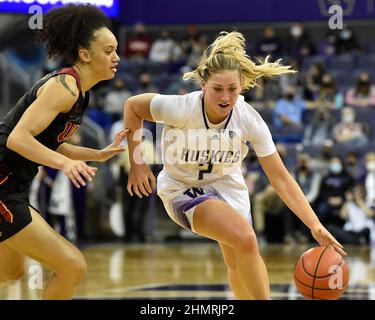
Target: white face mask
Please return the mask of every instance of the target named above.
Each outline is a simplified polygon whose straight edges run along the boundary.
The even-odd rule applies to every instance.
[[[340,34],[341,39],[346,40],[348,40],[351,36],[352,34],[350,30],[343,30]]]
[[[336,163],[331,163],[329,167],[329,168],[331,172],[336,174],[341,173],[342,169],[342,165],[340,163],[334,162]]]
[[[343,115],[343,122],[347,123],[351,123],[354,122],[354,115],[350,114],[345,114],[347,115]]]
[[[374,162],[372,161],[373,162],[368,162],[366,165],[367,172],[368,171],[375,171],[375,160]]]
[[[290,31],[291,35],[294,37],[300,37],[302,34],[302,28],[298,27],[292,27]]]

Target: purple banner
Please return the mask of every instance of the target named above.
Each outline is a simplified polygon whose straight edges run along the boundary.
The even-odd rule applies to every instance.
[[[121,0],[120,17],[122,23],[127,24],[132,24],[140,21],[149,24],[178,24],[201,23],[223,23],[256,22],[308,21],[327,20],[330,16],[328,11],[331,6],[336,4],[342,6],[344,19],[375,19],[375,0],[228,0],[190,0],[186,1],[178,0],[159,0],[155,1],[145,0]]]

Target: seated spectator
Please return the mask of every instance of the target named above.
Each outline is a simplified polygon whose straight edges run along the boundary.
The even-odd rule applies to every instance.
[[[298,72],[294,73],[290,73],[284,74],[279,77],[279,83],[281,88],[281,92],[284,92],[287,87],[289,86],[293,86],[299,88],[303,82],[302,79],[303,78],[302,73]],[[291,69],[296,70],[300,70],[300,66],[298,60],[293,58],[288,59],[288,63],[291,67]]]
[[[333,156],[333,141],[331,140],[325,140],[322,144],[319,155],[311,159],[310,163],[311,165],[312,170],[319,172],[322,177],[328,175],[329,171],[330,163]]]
[[[155,85],[153,85],[151,76],[148,72],[144,72],[139,75],[139,88],[136,93],[136,94],[140,94],[148,92],[152,92],[157,93],[158,91],[158,90]]]
[[[365,183],[367,198],[367,202],[368,206],[375,209],[375,152],[370,152],[366,154],[366,176]]]
[[[349,89],[346,94],[345,99],[346,104],[357,107],[375,107],[375,88],[372,84],[369,74],[365,72],[363,72],[358,75],[357,83],[355,87]]]
[[[142,62],[148,59],[148,58],[152,43],[152,38],[146,33],[146,29],[143,23],[138,23],[134,25],[134,32],[128,36],[125,42],[124,56],[130,60]]]
[[[274,125],[278,128],[287,127],[302,128],[302,112],[306,109],[306,105],[305,101],[301,99],[297,96],[295,87],[289,86],[284,92],[284,97],[278,100],[276,104],[275,108],[273,112]]]
[[[104,111],[114,115],[115,117],[123,114],[124,103],[132,94],[132,93],[126,89],[126,87],[124,79],[119,77],[114,81],[114,85],[112,90],[109,90],[104,98]]]
[[[271,109],[275,106],[275,101],[280,98],[281,92],[280,87],[278,82],[272,79],[263,77],[257,80],[258,86],[254,87],[253,90],[249,90],[244,93],[245,101],[251,101],[253,106],[260,109]]]
[[[303,24],[298,22],[295,22],[291,24],[289,31],[291,31],[286,40],[286,53],[290,56],[300,61],[303,57],[312,55],[316,52],[313,44],[308,34],[305,30]]]
[[[341,109],[344,104],[344,97],[342,93],[337,91],[335,81],[331,74],[327,73],[322,76],[317,94],[315,101],[311,102],[313,108],[320,108],[332,110],[335,109]]]
[[[304,136],[303,141],[305,145],[324,145],[325,141],[331,139],[331,134],[333,126],[334,126],[331,111],[327,109],[323,109],[317,110],[311,120],[307,125],[304,131]]]
[[[263,242],[265,241],[270,242],[281,241],[286,233],[283,227],[287,227],[284,221],[286,215],[292,215],[292,214],[279,197],[273,188],[268,182],[264,173],[262,172],[257,178],[255,185],[256,190],[257,192],[254,197],[254,201],[252,203],[252,208],[255,230],[259,238]],[[284,159],[287,155],[287,151],[284,145],[278,143],[276,146],[281,158]],[[283,228],[278,227],[277,230],[273,228],[275,224],[278,225],[282,224]],[[262,186],[262,191],[256,188],[259,188],[258,184]],[[268,224],[269,220],[275,223]],[[271,232],[272,229],[275,232]]]
[[[368,143],[368,139],[365,132],[365,128],[363,124],[355,121],[355,112],[353,108],[349,107],[345,107],[341,113],[341,121],[334,126],[333,131],[333,137],[336,142],[347,145],[349,147],[354,147],[352,148],[361,147]]]
[[[173,50],[176,44],[174,40],[172,39],[168,30],[162,30],[161,33],[160,37],[154,41],[151,47],[149,57],[150,61],[168,64],[172,61]]]
[[[194,69],[198,63],[201,56],[203,52],[207,46],[206,37],[204,34],[200,34],[196,25],[188,25],[187,30],[187,34],[185,38],[181,43],[182,50],[186,58],[186,65]]]
[[[319,172],[313,171],[310,164],[312,160],[308,154],[300,154],[297,160],[297,164],[295,174],[295,178],[297,182],[300,186],[306,197],[308,201],[311,205],[315,202],[319,193],[320,186],[321,180],[321,176]],[[286,214],[285,217],[285,226],[284,228],[285,232],[284,241],[290,243],[304,243],[308,241],[307,235],[308,231],[302,222],[294,215]]]
[[[257,45],[257,54],[265,58],[265,57],[269,55],[272,57],[278,57],[282,55],[282,44],[280,39],[276,36],[275,31],[272,26],[267,26],[263,31],[263,36],[260,40]]]
[[[340,157],[333,156],[330,161],[328,173],[322,179],[319,193],[317,209],[317,214],[321,222],[324,224],[328,222],[340,225],[342,221],[339,217],[339,211],[344,203],[345,199],[345,192],[355,183],[348,173]]]
[[[346,201],[340,211],[340,216],[345,222],[343,227],[333,225],[329,225],[327,228],[337,240],[342,243],[355,244],[367,244],[371,241],[372,244],[375,240],[375,224],[373,218],[375,214],[374,210],[368,207],[366,203],[366,193],[364,188],[362,185],[358,185],[346,193]]]
[[[354,51],[357,51],[361,49],[360,45],[359,45],[357,37],[350,28],[346,27],[339,31],[336,44],[337,46],[336,50],[338,54],[341,54],[350,53]]]
[[[336,54],[337,42],[337,38],[336,34],[331,31],[333,30],[329,30],[326,34],[324,40],[320,42],[319,47],[319,53],[320,55],[328,57],[333,56]]]
[[[311,64],[305,75],[303,83],[303,96],[305,100],[312,101],[316,100],[317,96],[318,96],[320,88],[322,82],[322,78],[325,73],[325,69],[323,65],[320,63],[314,63],[312,64]]]
[[[360,160],[359,157],[358,153],[354,151],[349,151],[346,156],[346,167],[348,172],[356,184],[363,184],[365,179],[365,169]]]
[[[187,66],[184,66],[180,68],[179,72],[179,76],[177,80],[171,82],[169,86],[166,91],[166,94],[176,95],[177,94],[185,94],[189,92],[195,91],[200,89],[199,83],[192,81],[186,81],[182,78],[184,73],[192,71],[191,70],[191,68]]]

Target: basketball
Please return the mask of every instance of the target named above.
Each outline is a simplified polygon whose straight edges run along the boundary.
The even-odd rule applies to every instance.
[[[344,258],[338,253],[332,249],[325,247],[314,247],[304,252],[300,257],[294,268],[294,280],[297,290],[303,295],[305,299],[320,300],[334,300],[339,298],[344,293],[349,281],[349,268]]]

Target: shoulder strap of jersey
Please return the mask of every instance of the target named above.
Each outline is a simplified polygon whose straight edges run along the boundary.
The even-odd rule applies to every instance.
[[[78,74],[74,68],[72,67],[67,67],[69,68],[64,68],[58,71],[57,74],[68,74],[72,76],[76,79],[79,92],[81,92],[81,88],[80,79]]]

